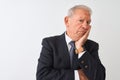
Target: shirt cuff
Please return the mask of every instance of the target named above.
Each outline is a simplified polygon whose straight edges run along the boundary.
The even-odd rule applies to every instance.
[[[80,57],[87,51],[84,51],[78,54],[78,58],[82,58]]]
[[[75,79],[76,80],[80,80],[79,77],[78,70],[74,70],[75,77],[74,75]]]

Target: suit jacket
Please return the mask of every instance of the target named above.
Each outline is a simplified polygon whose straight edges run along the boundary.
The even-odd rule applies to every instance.
[[[43,39],[42,44],[42,48],[41,52],[40,57],[38,60],[38,63],[36,77],[37,80],[74,80],[74,68],[71,68],[70,59],[68,48],[65,40],[65,34],[61,34],[63,35],[56,36],[45,38]],[[77,60],[76,67],[78,67],[78,66],[82,69],[84,73],[88,78],[90,80],[105,80],[105,69],[103,65],[102,65],[98,55],[98,43],[95,42],[91,40],[87,40],[84,46],[86,50],[86,51],[79,60],[78,58]]]

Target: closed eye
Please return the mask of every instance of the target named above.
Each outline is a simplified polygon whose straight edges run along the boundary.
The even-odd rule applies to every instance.
[[[87,24],[90,24],[91,22],[92,21],[87,21]]]
[[[81,23],[85,21],[83,20],[79,20],[80,23],[81,21]]]

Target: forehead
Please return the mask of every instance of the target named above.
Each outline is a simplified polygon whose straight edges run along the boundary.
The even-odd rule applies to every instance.
[[[90,14],[89,11],[82,9],[75,9],[73,13],[74,18],[75,16],[79,18],[90,18]]]

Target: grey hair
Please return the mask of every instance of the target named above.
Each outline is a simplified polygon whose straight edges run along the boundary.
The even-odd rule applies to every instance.
[[[75,10],[78,9],[82,9],[88,11],[91,16],[92,12],[91,8],[87,7],[89,6],[83,5],[76,5],[74,6],[68,10],[68,14],[66,14],[70,17],[73,15]]]

